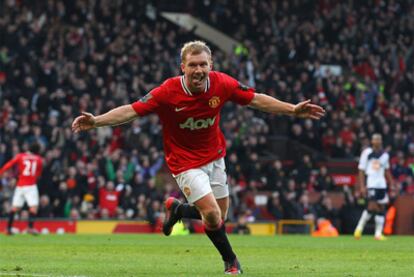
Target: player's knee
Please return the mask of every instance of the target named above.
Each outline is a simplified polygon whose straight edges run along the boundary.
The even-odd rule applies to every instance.
[[[209,227],[214,228],[219,226],[222,219],[221,218],[221,214],[220,210],[214,209],[210,210],[209,210],[203,213],[203,215],[205,222]]]

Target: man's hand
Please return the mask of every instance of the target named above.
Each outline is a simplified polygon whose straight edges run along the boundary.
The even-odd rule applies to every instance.
[[[311,100],[306,100],[295,105],[294,110],[294,114],[296,117],[305,118],[309,118],[318,120],[323,116],[325,115],[325,110],[320,106],[313,104],[310,103]]]
[[[361,196],[366,197],[367,197],[367,190],[365,186],[366,185],[361,185],[359,189],[361,194]]]
[[[76,133],[81,132],[79,131],[84,131],[92,129],[96,127],[95,124],[96,124],[95,117],[93,114],[85,112],[81,112],[82,115],[77,117],[73,122],[72,125],[72,131]]]

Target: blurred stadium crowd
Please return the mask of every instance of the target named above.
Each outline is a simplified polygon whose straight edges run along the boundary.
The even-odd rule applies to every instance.
[[[319,122],[267,115],[245,108],[227,105],[222,114],[222,127],[228,141],[227,167],[233,203],[230,215],[231,221],[243,216],[249,221],[265,219],[304,219],[329,218],[342,231],[350,231],[353,226],[341,226],[341,222],[355,222],[364,206],[364,199],[353,190],[336,186],[324,166],[320,167],[314,157],[306,155],[288,167],[276,155],[271,162],[262,163],[261,157],[269,156],[269,137],[276,135],[298,141],[321,153],[321,157],[356,160],[362,148],[368,145],[370,135],[377,131],[383,135],[384,146],[391,154],[392,172],[399,186],[399,193],[414,193],[413,171],[414,167],[414,1],[311,1],[307,0],[285,1],[174,1],[174,6],[168,1],[29,1],[7,0],[1,2],[0,15],[1,44],[0,53],[0,165],[27,148],[31,141],[41,142],[46,164],[39,186],[41,195],[39,217],[146,219],[154,223],[162,213],[162,201],[168,196],[181,196],[177,186],[163,176],[167,176],[162,151],[161,127],[156,115],[135,121],[128,125],[102,129],[76,135],[69,130],[72,119],[82,111],[100,114],[116,106],[136,101],[166,78],[179,74],[179,50],[184,42],[197,38],[192,32],[182,29],[163,19],[158,12],[166,10],[189,12],[240,41],[231,55],[214,48],[214,68],[232,75],[242,82],[285,101],[297,102],[308,98],[326,108],[327,116]],[[6,216],[15,180],[10,172],[0,179],[0,216]],[[335,209],[326,193],[333,190],[344,191],[346,202],[340,209]],[[263,210],[256,207],[255,196],[258,191],[268,191]],[[309,203],[309,192],[318,191],[323,196],[315,203]]]

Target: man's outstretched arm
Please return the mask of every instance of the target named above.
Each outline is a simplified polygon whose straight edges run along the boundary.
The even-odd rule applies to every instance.
[[[276,114],[282,114],[294,116],[303,118],[320,119],[325,114],[325,110],[321,107],[315,104],[311,104],[309,100],[304,101],[297,104],[296,105],[278,100],[268,95],[259,93],[255,93],[255,95],[249,105],[250,107],[266,112]]]
[[[0,176],[6,171],[12,167],[17,163],[17,157],[14,158],[6,163],[1,169],[0,167]]]
[[[76,133],[82,131],[84,131],[100,127],[107,126],[111,126],[123,124],[128,122],[138,117],[137,113],[135,111],[129,103],[128,105],[124,105],[113,109],[106,113],[98,116],[95,116],[90,113],[82,112],[82,114],[75,119],[72,124],[72,131]]]

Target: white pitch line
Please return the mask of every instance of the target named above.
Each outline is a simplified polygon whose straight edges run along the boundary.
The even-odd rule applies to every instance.
[[[11,272],[0,272],[0,276],[24,276],[41,277],[86,277],[88,276],[80,275],[59,275],[43,274],[29,273]]]
[[[51,275],[45,274],[34,274],[24,273],[8,272],[0,272],[0,275],[5,276],[25,276],[42,277],[51,277]]]

